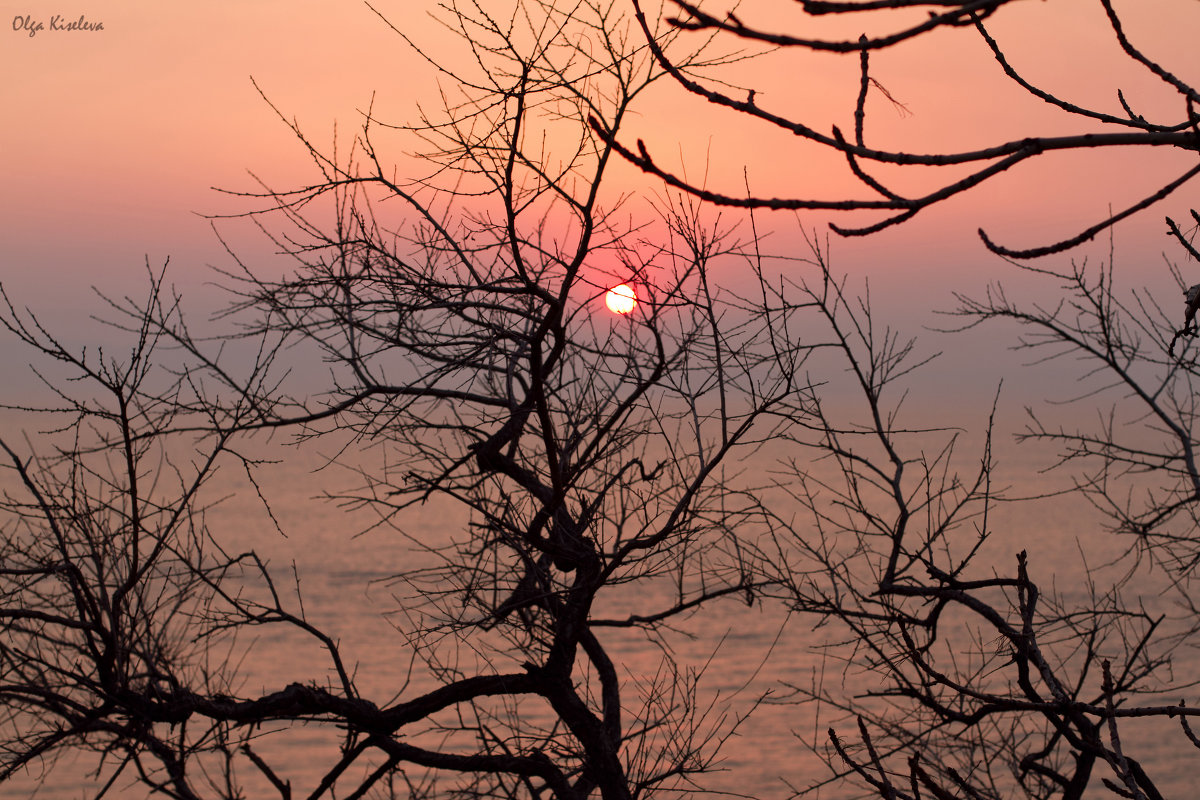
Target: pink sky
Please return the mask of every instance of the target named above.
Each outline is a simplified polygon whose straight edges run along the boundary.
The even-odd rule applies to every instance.
[[[90,283],[123,292],[141,277],[145,259],[156,265],[171,256],[176,283],[187,285],[212,278],[205,265],[229,264],[202,214],[247,209],[210,188],[255,189],[249,169],[280,188],[308,178],[306,155],[255,90],[251,75],[282,111],[297,118],[319,144],[331,143],[335,121],[347,142],[374,90],[377,106],[397,121],[411,117],[416,99],[432,97],[430,72],[365,5],[339,0],[216,0],[207,3],[83,2],[73,6],[42,0],[5,4],[0,65],[5,190],[0,198],[0,278],[17,297],[73,315],[95,308],[86,291]],[[907,325],[929,324],[928,308],[947,306],[952,288],[976,289],[1009,269],[984,251],[973,231],[981,224],[1012,246],[1033,246],[1091,223],[1109,207],[1130,204],[1191,164],[1194,153],[1104,152],[1044,159],[874,238],[834,241],[835,262],[845,270],[870,275],[878,297],[891,301]],[[904,116],[876,97],[870,107],[868,138],[876,144],[926,149],[932,141],[964,148],[1028,133],[1065,133],[1082,128],[1006,87],[983,44],[969,31],[952,31],[875,58],[879,79],[910,112]],[[708,158],[710,187],[737,192],[745,163],[754,189],[766,195],[865,195],[848,179],[842,160],[689,97],[664,83],[623,133],[626,144],[642,136],[663,164],[684,164],[697,176]],[[1095,0],[1024,0],[998,14],[990,27],[1010,48],[1011,61],[1035,82],[1116,110],[1115,89],[1122,88],[1146,112],[1165,107],[1178,119],[1181,103],[1122,57]],[[856,83],[856,58],[806,57],[787,51],[735,69],[728,77],[757,86],[761,106],[849,128]],[[1186,78],[1197,79],[1193,32],[1200,29],[1200,3],[1183,0],[1124,0],[1129,36]],[[1162,233],[1165,213],[1183,218],[1196,188],[1189,187],[1117,232],[1118,259],[1149,268],[1145,280],[1160,281],[1161,250],[1177,256]],[[381,1],[378,6],[430,53],[461,52],[413,4]],[[744,3],[742,18],[795,26],[788,0]],[[17,31],[23,17],[48,24],[53,15],[102,23],[103,31]],[[777,248],[796,248],[795,220],[788,214],[768,218]],[[247,260],[266,259],[264,243],[230,226],[230,234]],[[620,182],[662,191],[655,182],[627,171]],[[824,216],[802,216],[805,225],[821,225]],[[1087,252],[1106,253],[1107,241]]]
[[[251,75],[283,113],[297,118],[319,145],[351,138],[371,95],[391,119],[406,120],[416,100],[433,96],[430,73],[367,6],[345,0],[75,0],[5,0],[0,18],[0,151],[5,175],[0,200],[0,279],[16,301],[46,312],[52,327],[84,330],[83,317],[99,309],[89,285],[117,294],[140,290],[145,260],[156,266],[171,257],[174,283],[193,290],[230,262],[201,214],[246,211],[249,204],[214,193],[212,187],[253,190],[249,169],[280,189],[302,183],[311,175],[304,151],[257,93]],[[976,291],[1013,269],[985,251],[974,231],[982,224],[1004,244],[1031,246],[1078,232],[1108,209],[1133,203],[1195,162],[1196,153],[1096,153],[1041,160],[875,237],[833,241],[834,264],[859,280],[869,276],[876,306],[933,349],[950,349],[906,409],[931,417],[954,404],[954,416],[937,416],[936,424],[981,426],[1000,378],[1005,376],[1005,409],[1015,417],[1024,403],[1045,398],[1045,382],[1061,376],[1061,364],[1004,376],[1002,354],[1012,332],[954,338],[922,332],[921,326],[945,324],[930,311],[952,305],[952,290]],[[968,31],[953,31],[876,58],[879,79],[910,112],[904,116],[875,98],[867,137],[875,144],[924,149],[931,142],[965,149],[1009,137],[1082,130],[1007,87],[980,41]],[[700,175],[708,158],[710,188],[737,192],[746,166],[754,189],[764,195],[866,195],[847,175],[843,160],[699,102],[664,83],[621,137],[628,145],[641,136],[661,162]],[[1000,14],[991,27],[1029,79],[1115,111],[1118,86],[1147,114],[1165,107],[1178,119],[1182,104],[1120,56],[1097,0],[1021,0]],[[857,83],[856,60],[780,53],[730,72],[731,78],[757,87],[760,106],[849,129]],[[1133,38],[1194,84],[1200,80],[1196,43],[1200,12],[1198,0],[1117,0]],[[1163,215],[1185,219],[1199,186],[1191,186],[1115,232],[1120,280],[1127,285],[1154,283],[1182,311],[1177,291],[1163,282],[1162,253],[1184,260],[1164,234]],[[377,5],[430,53],[459,52],[420,12],[430,0],[379,0]],[[102,32],[13,30],[17,17],[48,24],[54,14],[104,24]],[[248,264],[272,264],[266,243],[232,222],[225,229]],[[767,216],[771,249],[803,253],[792,215]],[[739,11],[745,20],[785,20],[793,0],[746,0]],[[9,377],[28,358],[0,340],[0,361]],[[661,185],[626,168],[618,184],[661,192]],[[1058,520],[1044,515],[1016,537],[1041,535]],[[1071,256],[1106,257],[1109,240],[1103,239]],[[821,226],[827,216],[801,216],[805,226]],[[1044,262],[1062,268],[1071,255]]]

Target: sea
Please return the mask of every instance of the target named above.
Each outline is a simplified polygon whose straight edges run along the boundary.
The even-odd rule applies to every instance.
[[[838,705],[841,698],[860,697],[880,686],[875,675],[843,660],[845,649],[831,646],[845,635],[826,620],[791,612],[781,600],[735,598],[717,603],[651,633],[621,628],[600,629],[634,708],[648,699],[675,712],[691,707],[699,721],[682,732],[656,718],[627,715],[625,726],[646,725],[650,744],[667,749],[694,748],[712,758],[706,772],[665,781],[663,797],[813,798],[836,800],[871,796],[830,750],[828,729],[849,741],[858,739],[857,720]],[[270,566],[283,602],[314,625],[332,633],[363,697],[383,706],[437,685],[427,666],[414,656],[410,620],[400,612],[414,591],[395,576],[429,558],[420,547],[460,533],[466,516],[443,503],[432,502],[407,510],[397,526],[378,525],[373,511],[330,498],[355,485],[355,471],[327,463],[336,452],[278,446],[251,480],[235,465],[225,465],[207,488],[207,524],[227,552],[256,551]],[[1126,573],[1125,544],[1103,531],[1099,515],[1077,496],[1056,496],[998,505],[989,523],[996,534],[980,556],[978,574],[1013,572],[1017,551],[1028,551],[1032,578],[1068,604],[1085,600],[1088,573],[1100,588]],[[297,683],[332,684],[337,676],[320,644],[279,624],[246,629],[204,655],[210,664],[232,670],[231,695],[249,697]],[[290,787],[293,798],[309,797],[341,754],[342,732],[333,727],[279,723],[254,732],[253,749]],[[1120,730],[1125,751],[1139,758],[1168,798],[1192,797],[1200,753],[1184,740],[1175,720],[1131,721]],[[114,759],[87,753],[37,765],[0,788],[0,797],[69,800],[94,797],[111,776]],[[672,587],[652,582],[646,586],[623,585],[602,596],[598,614],[613,615],[667,605]],[[1044,494],[1049,479],[1021,452],[999,457],[997,475],[1009,496]],[[1148,569],[1129,583],[1127,600],[1184,617],[1164,577]],[[468,673],[498,659],[448,634],[433,645],[448,673]],[[1200,687],[1186,685],[1196,670],[1194,647],[1181,648],[1171,677],[1180,690],[1138,701],[1148,705],[1179,701],[1200,705]],[[392,780],[394,796],[451,796],[450,782],[432,783],[418,770]],[[281,796],[244,758],[235,774],[244,798]],[[495,725],[518,713],[536,723],[549,718],[536,701],[490,708]],[[104,797],[139,800],[150,795],[129,770],[113,782]],[[410,740],[450,749],[468,747],[451,732],[431,724]],[[329,797],[346,798],[374,763],[353,768]],[[653,771],[652,753],[629,753],[626,757],[646,772]],[[1097,778],[1088,796],[1107,797]],[[213,791],[228,789],[215,770]],[[270,499],[271,514],[266,513],[259,495]],[[383,785],[372,796],[386,796]]]

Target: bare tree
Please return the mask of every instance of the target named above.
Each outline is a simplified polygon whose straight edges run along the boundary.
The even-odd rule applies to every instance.
[[[1032,10],[1011,0],[974,0],[967,2],[884,0],[865,2],[799,1],[802,12],[812,17],[870,18],[891,32],[850,40],[811,38],[782,31],[762,30],[744,22],[733,9],[721,15],[684,0],[672,0],[681,14],[667,20],[679,30],[721,34],[745,42],[800,51],[844,54],[859,60],[860,80],[846,98],[853,115],[853,132],[805,116],[800,109],[774,108],[751,91],[735,93],[728,86],[676,69],[670,57],[648,39],[659,63],[684,89],[714,104],[825,147],[846,160],[847,168],[870,196],[824,199],[804,193],[797,197],[747,197],[741,190],[720,192],[696,184],[662,166],[652,155],[653,144],[615,145],[622,155],[640,168],[707,201],[726,206],[776,209],[877,210],[886,214],[882,220],[862,226],[831,225],[834,231],[847,236],[866,235],[906,221],[925,209],[967,191],[1015,167],[1053,153],[1096,149],[1169,147],[1190,151],[1200,150],[1198,89],[1177,73],[1182,65],[1163,64],[1126,35],[1121,16],[1109,0],[1099,0],[1117,43],[1130,62],[1143,68],[1177,96],[1178,112],[1169,118],[1156,119],[1113,86],[1113,108],[1095,108],[1069,97],[1061,97],[1030,82],[1007,60],[1002,44],[990,34],[986,23],[992,16],[1027,14]],[[872,54],[950,27],[972,30],[991,53],[1004,75],[1034,101],[1061,110],[1063,117],[1087,126],[1082,133],[1046,136],[1033,131],[1011,140],[954,151],[922,153],[869,143],[867,106],[872,95],[894,101],[870,67]],[[1163,200],[1200,173],[1200,164],[1190,166],[1157,190],[1075,234],[1044,246],[1014,249],[995,243],[981,227],[978,233],[990,251],[1016,258],[1032,258],[1062,252],[1089,240],[1112,225]],[[913,175],[915,186],[927,185],[926,174],[944,167],[953,177],[938,181],[935,189],[907,189],[872,175],[871,166],[896,166]],[[638,18],[645,31],[650,31],[645,13],[639,7]]]
[[[696,204],[670,198],[637,206],[603,190],[613,151],[585,122],[591,116],[615,133],[643,90],[662,74],[615,4],[582,3],[566,10],[530,2],[499,18],[478,5],[448,6],[445,22],[463,35],[475,64],[464,73],[431,61],[451,85],[444,110],[402,130],[428,143],[429,175],[397,178],[376,149],[381,123],[370,110],[349,157],[327,156],[293,125],[321,173],[316,184],[297,191],[252,193],[266,208],[252,214],[297,263],[294,275],[270,281],[247,269],[229,274],[235,332],[215,339],[194,335],[157,277],[149,303],[113,300],[109,312],[136,340],[129,357],[69,349],[11,303],[3,322],[17,338],[69,369],[62,407],[45,408],[59,437],[23,448],[4,443],[16,481],[7,494],[2,578],[4,779],[70,750],[100,754],[101,794],[129,778],[171,798],[241,797],[251,784],[287,798],[451,791],[471,796],[632,797],[683,785],[708,768],[733,726],[707,717],[690,678],[663,649],[660,679],[619,671],[602,631],[618,628],[656,630],[728,596],[752,602],[766,584],[756,537],[778,524],[735,463],[757,449],[797,402],[801,366],[812,348],[785,335],[796,309],[771,307],[708,283],[713,260],[756,257],[723,222],[703,220]],[[295,587],[254,552],[230,554],[230,533],[205,527],[201,487],[218,463],[234,458],[254,481],[254,434],[281,430],[384,450],[387,464],[342,500],[369,506],[400,537],[405,511],[426,501],[454,504],[467,511],[467,526],[441,539],[414,539],[414,564],[395,564],[397,637],[420,676],[411,682],[402,668],[376,697],[341,652],[339,633],[311,620]],[[320,645],[325,663],[290,663],[264,693],[250,691],[237,678],[254,649],[237,636],[263,626],[285,628]],[[313,785],[304,785],[267,751],[312,727],[340,736]],[[326,359],[332,382],[319,400],[290,396],[284,376],[293,353]],[[634,285],[640,302],[626,318],[598,316],[597,300],[616,282]],[[251,344],[257,353],[248,366],[226,352],[228,344]],[[694,70],[724,63],[693,52],[680,57]],[[399,219],[380,220],[384,199],[406,205]]]
[[[1111,261],[1099,268],[1073,262],[1069,270],[1023,270],[1040,278],[1060,300],[1053,304],[1021,302],[1010,297],[998,283],[981,298],[960,295],[957,313],[972,327],[1004,319],[1017,324],[1022,332],[1017,346],[1047,360],[1077,359],[1086,365],[1080,376],[1087,380],[1075,402],[1092,401],[1102,409],[1100,426],[1093,428],[1049,424],[1032,411],[1022,439],[1053,443],[1061,452],[1061,466],[1078,474],[1078,488],[1109,519],[1113,532],[1127,537],[1131,545],[1178,577],[1192,576],[1197,563],[1196,506],[1200,499],[1200,477],[1196,462],[1196,355],[1186,347],[1194,331],[1187,325],[1176,327],[1190,309],[1190,298],[1182,313],[1143,287],[1123,288]],[[1169,276],[1183,295],[1189,294],[1180,267],[1168,262]],[[1185,341],[1178,354],[1173,351],[1182,336]],[[1180,233],[1180,240],[1195,254]]]
[[[228,619],[237,619],[246,606],[227,590],[231,575],[265,571],[252,553],[229,555],[214,542],[205,525],[203,489],[223,455],[253,466],[230,442],[234,431],[258,414],[246,404],[209,404],[207,392],[232,386],[207,383],[197,371],[177,370],[167,353],[187,330],[176,301],[163,291],[161,273],[152,276],[149,301],[112,301],[135,322],[129,354],[122,359],[96,349],[74,351],[7,301],[3,324],[15,337],[39,351],[59,404],[34,410],[50,416],[49,430],[27,448],[7,439],[0,442],[10,477],[2,503],[5,520],[0,547],[0,620],[4,626],[0,665],[3,676],[3,781],[30,767],[37,771],[64,750],[94,751],[109,768],[96,796],[103,795],[126,770],[171,796],[197,797],[185,772],[194,752],[228,746],[227,730],[217,718],[186,728],[196,703],[232,708],[229,665],[206,654]],[[260,361],[238,385],[260,389],[266,361]],[[53,379],[54,361],[67,368],[65,380]]]
[[[1172,657],[1196,630],[1194,620],[1165,622],[1162,611],[1145,609],[1137,599],[1134,571],[1107,583],[1081,567],[1081,587],[1046,589],[1064,566],[1036,552],[1018,552],[1007,565],[986,556],[998,505],[1014,501],[995,490],[989,416],[985,449],[972,474],[956,470],[956,434],[907,428],[901,424],[902,386],[921,363],[913,344],[872,322],[870,308],[845,290],[818,255],[821,279],[798,288],[817,302],[859,387],[857,408],[814,395],[806,406],[812,421],[789,429],[787,435],[819,459],[796,457],[792,493],[805,512],[780,549],[799,548],[788,561],[792,573],[779,575],[796,612],[821,619],[831,658],[844,664],[843,685],[792,683],[795,701],[842,711],[845,717],[807,744],[825,755],[838,780],[852,779],[880,798],[964,797],[969,798],[1117,796],[1163,798],[1162,778],[1144,765],[1166,739],[1195,742],[1187,721],[1193,709],[1171,697]],[[1189,539],[1190,481],[1184,476],[1189,456],[1172,447],[1163,419],[1181,419],[1170,393],[1161,391],[1148,363],[1131,351],[1139,324],[1154,338],[1150,349],[1164,350],[1169,327],[1164,318],[1124,322],[1105,278],[1099,290],[1078,272],[1076,301],[1056,309],[1020,312],[1000,294],[981,304],[965,299],[962,312],[974,325],[995,317],[1016,317],[1036,332],[1028,345],[1056,348],[1063,359],[1086,353],[1102,363],[1098,370],[1128,377],[1126,402],[1158,404],[1163,414],[1149,422],[1141,415],[1124,448],[1112,434],[1029,431],[1067,443],[1069,459],[1091,459],[1098,466],[1082,490],[1128,529],[1139,522],[1163,526],[1176,514],[1177,546]],[[1136,486],[1128,473],[1146,473],[1152,482],[1182,482],[1149,495],[1146,511],[1115,506],[1116,499]],[[1160,732],[1151,745],[1122,743],[1121,730],[1130,719],[1156,719]],[[1147,431],[1169,439],[1161,455],[1143,445]],[[1171,551],[1152,539],[1146,550],[1161,557]],[[1180,675],[1174,691],[1187,692],[1187,679]],[[1186,380],[1174,372],[1168,383]]]
[[[1160,686],[1179,638],[1161,638],[1157,616],[1122,601],[1119,584],[1063,599],[1043,589],[1038,554],[1019,554],[1002,570],[980,556],[993,528],[991,418],[982,410],[983,449],[962,472],[956,431],[907,428],[900,405],[926,358],[880,320],[816,246],[809,260],[769,258],[752,216],[739,228],[684,193],[644,201],[607,190],[622,124],[646,88],[667,73],[694,77],[737,58],[680,49],[687,37],[651,30],[647,45],[615,4],[517,4],[502,18],[474,3],[444,9],[475,60],[461,72],[435,60],[448,85],[445,107],[410,126],[386,126],[371,108],[349,153],[327,153],[290,122],[321,174],[310,187],[250,192],[254,218],[294,262],[294,273],[271,279],[242,264],[224,276],[234,297],[223,336],[195,334],[158,275],[148,301],[113,299],[108,313],[134,344],[127,357],[69,348],[11,302],[2,318],[10,333],[65,370],[44,439],[2,442],[8,461],[0,573],[2,780],[70,751],[97,755],[100,796],[131,781],[172,798],[424,796],[637,798],[699,788],[756,700],[731,710],[708,702],[667,641],[671,628],[729,601],[780,606],[813,622],[845,679],[808,685],[786,670],[777,676],[797,700],[837,710],[838,728],[806,744],[828,760],[846,791],[885,797],[1078,797],[1107,784],[1117,796],[1160,798],[1159,780],[1119,735],[1123,720],[1144,717],[1189,719],[1184,703],[1139,704],[1139,694]],[[362,675],[342,648],[339,628],[306,611],[296,578],[206,524],[204,484],[221,463],[242,468],[256,489],[258,440],[270,433],[334,443],[348,465],[359,447],[382,457],[336,500],[375,513],[377,531],[408,542],[404,563],[390,564],[396,644],[408,660],[386,675]],[[1128,367],[1112,298],[1104,294],[1071,328],[1044,310],[1027,319],[998,299],[963,306],[970,323],[1004,315],[1040,325],[1072,348],[1096,347],[1107,370]],[[239,679],[260,650],[247,639],[264,626],[318,645],[323,661],[286,660],[261,692]],[[397,177],[380,142],[395,133],[424,141],[426,173]],[[335,736],[313,778],[278,753],[314,728]],[[1164,531],[1192,512],[1176,487],[1127,519]],[[462,527],[413,535],[405,521],[419,505],[458,509]],[[657,645],[653,670],[623,669],[620,635],[634,630]],[[1186,474],[1187,453],[1163,459],[1129,447],[1126,455],[1155,477]],[[625,317],[595,312],[607,288],[631,284],[640,303]],[[286,373],[320,361],[328,382],[316,397],[291,388]],[[1180,391],[1171,405],[1152,389],[1165,420],[1191,413]],[[1161,349],[1173,327],[1154,315],[1144,330]],[[735,265],[738,283],[718,285],[715,264]],[[1116,471],[1094,487],[1115,498]],[[1189,362],[1171,361],[1174,376],[1190,376]],[[783,470],[757,468],[783,452]]]
[[[1162,634],[1163,618],[1121,604],[1123,582],[1092,590],[1091,602],[1070,610],[1037,588],[1037,554],[1021,553],[1013,570],[988,577],[972,573],[972,549],[952,534],[957,522],[988,536],[987,510],[997,499],[987,488],[987,468],[972,483],[938,482],[938,459],[908,458],[892,412],[874,399],[884,385],[863,377],[874,426],[822,423],[813,447],[837,458],[840,469],[824,482],[806,480],[797,498],[827,527],[812,555],[826,565],[821,581],[793,586],[796,607],[843,621],[846,645],[884,681],[875,701],[844,701],[841,706],[858,718],[857,753],[833,730],[828,734],[839,759],[880,797],[1080,797],[1102,782],[1120,797],[1162,797],[1154,776],[1120,743],[1120,721],[1133,717],[1181,718],[1180,742],[1194,742],[1183,703],[1123,707],[1121,698],[1155,686],[1178,639]],[[743,208],[884,211],[884,220],[860,227],[832,226],[841,235],[865,235],[881,230],[1045,153],[1097,148],[1166,146],[1196,151],[1196,89],[1131,41],[1113,4],[1100,1],[1120,50],[1177,94],[1180,112],[1173,120],[1150,120],[1117,90],[1114,109],[1093,108],[1043,90],[1015,69],[987,24],[993,15],[1022,12],[1006,0],[966,3],[898,2],[800,2],[804,14],[897,20],[891,33],[849,40],[811,38],[755,28],[739,16],[677,0],[677,29],[720,34],[764,45],[858,57],[860,81],[848,97],[854,134],[776,107],[749,93],[672,71],[669,57],[656,50],[658,61],[688,92],[824,147],[846,160],[850,172],[876,199],[753,196],[695,185],[656,162],[652,144],[615,145],[630,162],[708,203]],[[971,327],[1000,319],[1016,320],[1026,331],[1019,344],[1049,358],[1088,364],[1081,377],[1095,382],[1075,403],[1101,402],[1098,425],[1048,426],[1036,412],[1021,439],[1061,445],[1061,469],[1073,469],[1078,491],[1110,518],[1112,533],[1129,535],[1131,552],[1165,568],[1185,604],[1196,557],[1193,371],[1190,357],[1174,355],[1177,343],[1195,336],[1196,292],[1173,270],[1186,307],[1165,306],[1147,290],[1118,293],[1112,265],[1098,271],[1084,266],[1028,271],[1052,282],[1044,303],[1019,303],[997,283],[982,300],[962,295],[958,311]],[[1070,137],[1031,134],[985,147],[926,154],[868,144],[867,98],[887,93],[870,66],[872,53],[952,26],[974,31],[1007,77],[1029,96],[1092,129]],[[980,230],[988,249],[1017,259],[1062,253],[1170,195],[1197,174],[1193,165],[1160,189],[1078,233],[1043,247],[1015,250],[998,245]],[[890,174],[963,167],[931,191],[909,192],[871,175],[871,164],[905,167]],[[907,352],[862,336],[855,363],[883,368]],[[1188,232],[1168,217],[1168,230],[1191,258],[1198,257]],[[874,571],[854,573],[855,555],[873,552]],[[808,687],[800,695],[836,706],[838,698]],[[830,530],[838,531],[850,549],[829,548]],[[1195,630],[1194,614],[1181,620],[1184,639]],[[896,506],[891,514],[880,514],[880,502]],[[874,438],[874,454],[858,443]]]

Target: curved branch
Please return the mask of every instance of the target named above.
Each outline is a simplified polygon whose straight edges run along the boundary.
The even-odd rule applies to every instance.
[[[1098,233],[1165,198],[1189,180],[1200,173],[1200,163],[1175,180],[1167,184],[1156,192],[1124,210],[1092,226],[1075,236],[1046,246],[1024,250],[1009,249],[996,244],[991,240],[981,227],[978,231],[979,235],[987,248],[996,254],[1015,259],[1031,259],[1062,252],[1090,240]]]

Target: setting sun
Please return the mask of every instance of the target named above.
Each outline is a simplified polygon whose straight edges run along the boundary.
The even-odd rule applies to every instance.
[[[637,305],[636,291],[629,284],[621,284],[606,292],[605,301],[607,308],[614,313],[622,315],[629,314]]]

